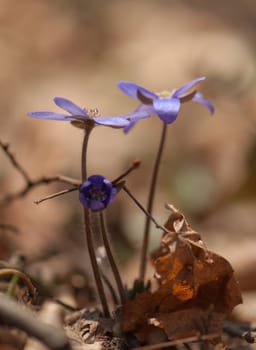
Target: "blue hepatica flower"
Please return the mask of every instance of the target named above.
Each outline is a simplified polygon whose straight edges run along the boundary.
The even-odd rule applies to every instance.
[[[192,89],[200,82],[206,78],[204,77],[200,77],[187,83],[181,87],[175,90],[171,93],[166,91],[158,94],[148,90],[134,83],[130,82],[122,81],[118,83],[118,87],[126,94],[131,97],[139,100],[141,103],[131,116],[129,125],[124,128],[124,132],[128,132],[133,127],[138,120],[149,117],[153,115],[158,115],[159,117],[164,123],[169,124],[175,121],[180,110],[181,103],[185,102],[192,101],[202,104],[209,109],[212,114],[214,112],[214,108],[212,104],[204,98],[202,94]],[[137,114],[141,111],[141,116]]]
[[[79,193],[79,199],[83,206],[94,211],[100,211],[106,208],[114,199],[117,192],[117,189],[113,186],[111,182],[104,177],[100,175],[92,175],[85,181],[83,183],[80,188]]]
[[[83,109],[71,101],[65,98],[61,97],[54,97],[54,103],[68,113],[60,113],[49,111],[45,111],[29,112],[28,115],[35,118],[41,119],[63,121],[69,121],[73,123],[77,126],[83,127],[86,122],[93,121],[97,125],[102,125],[117,128],[121,128],[130,124],[129,120],[130,114],[125,115],[116,117],[101,117],[97,116],[97,111],[93,110],[88,112],[86,109]],[[137,117],[141,116],[142,118],[146,113],[138,111]]]

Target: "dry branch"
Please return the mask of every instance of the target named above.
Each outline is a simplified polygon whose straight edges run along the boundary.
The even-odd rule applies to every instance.
[[[44,323],[40,320],[28,309],[20,305],[4,295],[0,295],[0,319],[1,323],[8,326],[17,328],[23,331],[29,335],[36,338],[53,350],[69,350],[70,346],[67,338],[63,330],[57,328]]]
[[[20,190],[15,193],[10,193],[0,197],[0,205],[6,205],[17,199],[21,198],[28,194],[34,187],[41,185],[45,185],[54,182],[60,182],[72,185],[76,187],[80,186],[80,181],[75,179],[60,175],[52,176],[43,176],[37,179],[33,180],[26,171],[17,160],[14,154],[10,151],[10,147],[8,143],[4,143],[0,140],[0,146],[14,167],[23,178],[25,182],[25,186]]]
[[[9,224],[2,224],[4,223],[0,224],[0,230],[7,231],[9,231],[16,234],[17,233],[19,232],[18,228],[13,225]]]

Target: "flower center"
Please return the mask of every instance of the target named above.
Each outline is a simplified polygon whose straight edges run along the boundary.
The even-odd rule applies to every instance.
[[[172,96],[172,93],[169,91],[165,90],[159,93],[158,94],[160,98],[168,98]]]
[[[99,110],[96,108],[92,108],[94,109],[88,109],[90,110],[86,111],[88,114],[89,118],[99,117],[100,115]]]
[[[107,199],[107,195],[106,192],[105,192],[99,188],[95,187],[88,189],[88,193],[87,200],[92,201],[103,201]]]

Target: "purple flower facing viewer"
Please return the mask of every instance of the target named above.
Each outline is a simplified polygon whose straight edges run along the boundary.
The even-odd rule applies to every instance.
[[[41,119],[63,121],[69,121],[80,127],[87,123],[85,122],[93,121],[97,125],[102,125],[117,128],[121,128],[125,126],[129,125],[129,114],[123,116],[117,117],[97,117],[97,111],[93,110],[94,111],[88,111],[85,109],[83,109],[71,101],[65,98],[61,97],[54,97],[54,103],[63,110],[68,113],[61,113],[49,111],[45,111],[29,112],[28,115],[35,118]]]
[[[164,123],[169,124],[175,121],[178,115],[182,103],[192,101],[202,104],[209,109],[212,114],[214,111],[214,107],[208,100],[204,99],[203,95],[195,90],[191,91],[197,84],[205,79],[205,77],[200,77],[187,83],[181,87],[175,90],[171,93],[167,91],[160,93],[155,93],[131,82],[122,81],[118,83],[118,87],[126,94],[131,97],[139,100],[141,103],[134,112],[134,116],[131,112],[129,125],[124,128],[124,131],[127,132],[141,119],[147,118],[153,115],[158,115],[159,117]],[[138,115],[140,111],[142,116]]]
[[[104,177],[100,175],[92,175],[85,181],[83,183],[80,188],[79,193],[79,199],[83,206],[94,211],[100,211],[106,208],[114,199],[117,192],[117,189],[113,186],[111,182]]]

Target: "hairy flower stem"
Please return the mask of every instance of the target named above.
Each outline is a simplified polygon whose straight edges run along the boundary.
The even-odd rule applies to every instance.
[[[115,280],[118,290],[120,298],[121,304],[123,306],[126,301],[125,294],[120,274],[113,255],[112,252],[109,241],[108,236],[104,214],[101,210],[99,213],[100,223],[101,233],[103,241],[104,246],[106,250],[106,252]]]
[[[106,318],[110,316],[109,310],[103,285],[101,278],[99,269],[94,248],[92,236],[92,230],[91,215],[88,209],[84,207],[84,215],[85,229],[87,245],[91,264],[99,297],[102,305],[103,313]],[[85,181],[87,177],[87,154],[88,142],[90,134],[92,130],[92,127],[85,127],[85,134],[83,144],[82,152],[81,167],[82,177],[82,181]]]
[[[94,127],[89,126],[85,126],[85,131],[82,148],[81,163],[81,170],[82,182],[86,180],[87,178],[87,155],[88,143],[91,132],[93,128]]]
[[[156,184],[158,176],[159,168],[162,156],[165,141],[166,137],[167,128],[167,124],[163,123],[162,132],[160,142],[156,156],[152,174],[147,205],[146,209],[149,215],[150,216],[146,216],[146,217],[143,240],[141,254],[141,256],[139,278],[140,281],[144,282],[146,271],[146,266],[148,251],[149,241],[150,227],[151,221],[150,217],[152,213],[154,198],[155,196]]]

